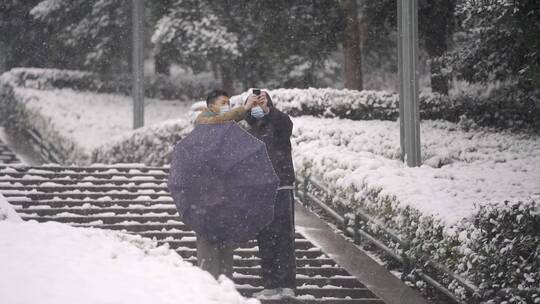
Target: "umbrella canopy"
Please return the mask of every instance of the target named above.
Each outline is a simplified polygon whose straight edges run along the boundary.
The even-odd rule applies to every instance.
[[[268,155],[265,144],[245,131],[235,122],[199,125],[175,146],[168,181],[168,188],[183,219],[191,228],[211,242],[225,241],[232,242],[243,242],[256,237],[257,233],[272,221],[274,198],[279,182]]]

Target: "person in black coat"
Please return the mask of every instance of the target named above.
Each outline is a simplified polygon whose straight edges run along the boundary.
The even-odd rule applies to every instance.
[[[293,297],[296,286],[296,263],[294,250],[295,242],[294,215],[294,200],[293,193],[295,178],[290,140],[293,127],[293,123],[288,115],[275,108],[268,93],[263,91],[257,92],[259,106],[255,106],[249,111],[245,120],[249,126],[248,131],[266,144],[267,150],[275,171],[281,181],[276,195],[274,209],[274,220],[259,233],[257,240],[261,258],[262,278],[264,290],[254,295],[260,298]]]

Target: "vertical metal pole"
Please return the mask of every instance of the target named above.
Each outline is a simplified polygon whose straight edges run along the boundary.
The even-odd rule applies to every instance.
[[[133,113],[134,115],[133,126],[134,129],[144,126],[144,49],[143,51],[144,43],[144,0],[132,0],[132,15],[133,35],[132,78]]]
[[[401,155],[402,160],[412,167],[421,165],[419,113],[418,82],[417,64],[418,60],[418,9],[417,0],[398,0],[398,59],[399,81],[400,133]]]

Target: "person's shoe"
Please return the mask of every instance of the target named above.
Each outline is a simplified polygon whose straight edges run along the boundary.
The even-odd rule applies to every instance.
[[[273,289],[263,289],[262,291],[254,293],[253,296],[254,297],[258,299],[281,299],[282,295],[281,294],[282,290],[280,288],[277,288]]]
[[[280,293],[283,298],[293,298],[295,297],[295,293],[293,289],[291,288],[281,288],[281,292]]]

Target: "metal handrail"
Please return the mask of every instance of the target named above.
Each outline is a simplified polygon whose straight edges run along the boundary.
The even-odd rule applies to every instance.
[[[405,241],[399,238],[396,232],[388,228],[378,220],[366,214],[366,212],[360,209],[356,211],[354,216],[342,216],[324,202],[307,191],[308,183],[312,184],[320,190],[328,194],[332,192],[320,182],[308,176],[307,178],[297,178],[298,183],[303,185],[303,192],[296,188],[299,197],[303,198],[303,204],[307,205],[308,201],[312,201],[334,219],[338,224],[343,226],[343,230],[346,235],[353,237],[356,243],[361,238],[365,239],[390,256],[404,266],[406,271],[410,271],[411,260],[405,253],[399,254],[393,249],[387,246],[381,241],[362,229],[359,224],[359,218],[367,222],[371,222],[375,224],[393,241],[405,248],[409,248],[409,241]],[[474,294],[479,294],[479,288],[464,278],[450,270],[445,266],[425,255],[421,258],[428,264],[440,272],[449,276],[470,292]],[[455,294],[421,270],[415,271],[423,280],[436,289],[446,295],[455,302],[460,304],[464,303]],[[354,228],[347,226],[350,219],[354,219]]]
[[[59,154],[54,147],[48,145],[43,139],[41,135],[38,131],[31,129],[23,129],[23,133],[35,144],[39,146],[40,150],[41,156],[43,156],[47,161],[55,163],[61,163],[60,159]]]

